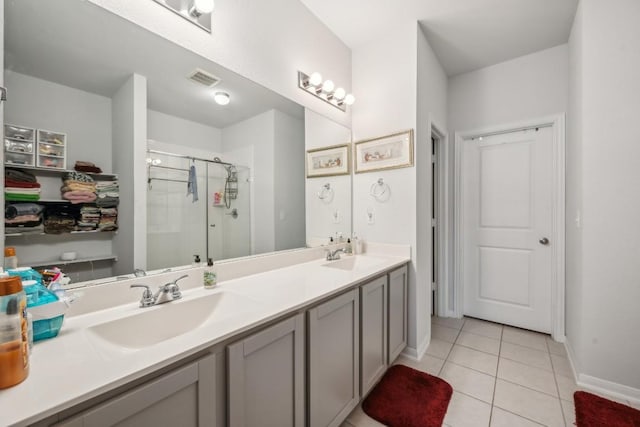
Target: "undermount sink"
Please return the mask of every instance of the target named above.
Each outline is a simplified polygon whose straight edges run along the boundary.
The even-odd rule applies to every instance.
[[[385,259],[381,258],[359,255],[347,257],[338,260],[329,262],[322,266],[332,268],[343,270],[350,271],[360,271],[369,269],[377,266],[385,262]]]
[[[177,301],[148,308],[140,308],[140,313],[100,324],[87,328],[91,333],[117,346],[132,349],[141,349],[180,335],[193,330],[206,323],[226,319],[243,312],[253,306],[258,305],[254,301],[233,293],[225,292],[218,292],[190,300]]]

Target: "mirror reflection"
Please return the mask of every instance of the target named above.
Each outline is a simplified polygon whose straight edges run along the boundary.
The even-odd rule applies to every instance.
[[[4,123],[65,134],[64,160],[56,166],[45,169],[37,163],[39,144],[32,145],[34,164],[18,162],[9,166],[31,173],[41,186],[40,200],[35,202],[44,206],[43,222],[52,206],[69,205],[60,196],[61,175],[79,161],[94,164],[119,183],[118,231],[77,231],[73,233],[17,233],[5,235],[5,246],[14,246],[22,264],[37,267],[60,265],[76,282],[132,273],[136,268],[148,271],[191,265],[196,254],[203,263],[209,258],[220,260],[306,246],[309,236],[325,236],[328,230],[306,228],[309,219],[305,207],[305,148],[305,122],[308,115],[300,105],[88,2],[79,0],[44,2],[36,0],[6,0],[5,7],[5,82],[10,94],[4,110]],[[341,208],[341,230],[347,235],[350,231],[350,183],[340,191],[342,203],[347,199],[349,208]],[[334,126],[330,120],[317,116],[315,127]],[[311,226],[332,220],[323,215],[311,218]],[[60,261],[63,253],[76,252],[75,260]],[[94,175],[96,182],[105,178]]]

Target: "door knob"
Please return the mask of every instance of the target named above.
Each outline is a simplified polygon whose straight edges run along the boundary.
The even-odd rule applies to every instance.
[[[548,245],[549,243],[549,239],[545,237],[543,237],[543,238],[539,240],[539,243],[543,245]]]

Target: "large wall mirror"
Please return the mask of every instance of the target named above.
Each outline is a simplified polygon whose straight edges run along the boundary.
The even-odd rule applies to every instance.
[[[305,151],[311,147],[349,142],[351,131],[245,78],[85,0],[5,0],[5,42],[4,80],[10,97],[4,108],[4,124],[36,130],[34,140],[5,142],[5,166],[34,175],[40,185],[40,200],[33,202],[44,207],[34,228],[10,221],[3,244],[15,247],[21,264],[37,267],[60,265],[76,282],[132,273],[134,268],[157,271],[191,264],[194,256],[220,260],[303,247],[339,231],[346,236],[351,232],[351,177],[330,180],[338,196],[333,204],[316,207],[314,199],[323,180],[305,178]],[[107,173],[120,172],[119,176],[93,176],[96,181],[118,181],[119,188],[106,186],[114,193],[133,194],[128,177],[144,175],[145,188],[135,190],[134,204],[145,204],[145,244],[131,240],[131,246],[145,247],[144,262],[132,262],[127,250],[123,251],[114,242],[125,237],[141,219],[129,200],[121,196],[117,218],[118,230],[101,231],[89,223],[111,216],[90,204],[73,204],[62,201],[63,171],[73,169],[76,161],[91,162]],[[133,76],[143,83],[146,96],[144,110],[124,111],[117,99]],[[122,132],[144,132],[145,157],[129,165],[121,160]],[[37,130],[58,132],[66,138],[55,153],[49,153]],[[50,219],[69,215],[76,220],[75,228],[53,231]],[[213,98],[218,91],[229,95],[229,105],[218,105]],[[60,262],[61,254],[75,251],[76,260]],[[40,155],[52,159],[45,170],[39,162]],[[23,201],[5,201],[12,205]]]

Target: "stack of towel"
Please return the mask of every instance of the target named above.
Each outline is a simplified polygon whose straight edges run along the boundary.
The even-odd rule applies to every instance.
[[[8,234],[14,233],[31,234],[43,233],[44,227],[42,223],[42,214],[44,207],[40,205],[32,203],[18,203],[16,204],[8,204],[5,208],[5,233]]]
[[[61,189],[62,198],[68,200],[73,204],[84,203],[93,203],[96,199],[96,185],[93,178],[83,173],[73,171],[64,175],[63,179],[64,185]]]
[[[111,181],[97,181],[96,184],[97,198],[96,203],[98,207],[114,207],[118,206],[119,200],[119,184],[117,180]]]
[[[92,231],[98,228],[101,216],[99,207],[88,205],[83,205],[80,210],[80,218],[77,224],[77,231]]]
[[[74,206],[59,204],[47,206],[45,211],[44,230],[45,234],[54,234],[69,233],[76,230],[76,219],[78,216],[78,209]]]
[[[86,161],[76,161],[74,168],[76,171],[94,173],[102,173],[102,170],[97,166],[94,163]]]
[[[100,208],[100,219],[98,227],[100,231],[114,231],[118,229],[117,222],[117,208],[112,207],[110,208]]]
[[[7,168],[5,171],[5,200],[12,201],[38,201],[40,198],[40,185],[37,181],[35,176],[28,172],[20,170]]]

